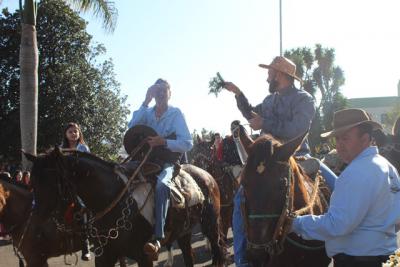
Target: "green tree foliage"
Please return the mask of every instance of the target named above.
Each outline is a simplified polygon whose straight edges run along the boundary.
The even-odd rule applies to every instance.
[[[38,131],[38,149],[43,150],[61,143],[64,127],[67,122],[74,121],[81,125],[86,140],[93,153],[97,154],[105,158],[113,158],[121,146],[122,138],[125,127],[125,121],[128,111],[126,104],[126,96],[120,96],[120,84],[116,81],[112,60],[98,61],[99,57],[104,56],[106,51],[103,45],[93,43],[90,36],[86,31],[86,22],[82,19],[62,1],[50,0],[44,0],[39,3],[37,20],[39,52],[40,56],[39,67],[39,108]],[[20,36],[20,18],[18,11],[12,14],[4,9],[0,19],[0,28],[3,32],[0,36],[0,136],[0,153],[13,157],[17,157],[21,146],[20,140],[19,117],[19,67],[18,63]]]
[[[301,48],[296,48],[285,52],[285,57],[289,58],[297,65],[297,75],[303,79],[303,89],[312,94],[317,104],[317,108],[316,115],[312,124],[309,139],[313,152],[316,146],[320,145],[321,141],[320,136],[322,132],[332,130],[332,125],[333,115],[335,111],[342,109],[346,106],[346,99],[341,92],[341,86],[345,84],[345,79],[343,71],[340,67],[335,65],[335,50],[332,48],[324,48],[318,43],[314,49],[305,47]]]

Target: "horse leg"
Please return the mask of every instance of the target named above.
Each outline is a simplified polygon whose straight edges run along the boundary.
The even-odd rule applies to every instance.
[[[102,255],[98,257],[95,257],[95,266],[98,267],[114,267],[118,260],[118,256],[113,253],[107,253],[106,249]]]
[[[228,231],[231,226],[233,209],[232,210],[232,206],[228,206],[226,207],[222,207],[221,210],[222,229],[222,234],[224,235],[224,239],[225,243],[229,240],[228,239],[227,237]]]
[[[213,204],[207,203],[204,208],[203,211],[201,223],[202,229],[203,234],[207,237],[211,244],[212,258],[212,262],[214,266],[223,266],[225,259],[226,253],[224,245],[225,244],[223,240],[221,230],[221,226],[218,218],[214,211]]]
[[[164,263],[164,267],[172,267],[173,265],[173,259],[172,244],[167,244],[166,246],[168,254],[168,258],[166,262]]]
[[[120,267],[127,267],[126,260],[126,258],[122,256],[121,256],[117,258],[119,259],[118,260],[120,264]]]
[[[194,254],[191,245],[191,233],[188,233],[178,238],[177,241],[180,248],[181,249],[185,264],[185,266],[194,266]]]
[[[150,260],[147,256],[148,255],[142,254],[141,256],[135,259],[139,267],[153,267],[153,261]]]
[[[45,259],[41,257],[38,258],[33,259],[31,259],[26,263],[26,267],[49,267],[47,260],[48,259]],[[19,266],[23,266],[25,265],[21,265]]]

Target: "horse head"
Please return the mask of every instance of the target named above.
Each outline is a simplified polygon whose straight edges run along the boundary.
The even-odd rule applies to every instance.
[[[32,163],[31,178],[31,183],[34,193],[35,207],[42,218],[48,218],[52,212],[60,208],[61,205],[65,206],[68,205],[71,200],[66,198],[65,191],[66,191],[65,184],[62,177],[65,177],[64,168],[62,167],[65,163],[61,149],[57,147],[56,148],[47,153],[38,155],[38,156],[23,152],[26,158]]]
[[[244,213],[244,218],[247,232],[248,244],[248,255],[250,260],[255,260],[263,262],[267,262],[271,256],[275,255],[281,252],[282,248],[282,244],[285,238],[286,225],[289,214],[293,211],[294,193],[294,172],[298,172],[297,164],[291,156],[301,144],[306,134],[284,144],[282,144],[271,136],[267,135],[261,136],[252,144],[245,148],[249,155],[242,176],[242,183],[245,200]]]

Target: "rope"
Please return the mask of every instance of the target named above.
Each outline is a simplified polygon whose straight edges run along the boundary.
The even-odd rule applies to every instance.
[[[152,151],[152,147],[150,147],[149,151],[148,151],[139,165],[128,181],[124,188],[115,199],[111,202],[109,206],[108,206],[102,211],[96,214],[93,219],[91,219],[90,223],[92,223],[98,220],[108,213],[108,212],[112,210],[121,199],[128,189],[130,185],[134,179],[137,175],[141,168],[147,160],[149,156]],[[145,143],[146,142],[142,142],[132,153],[130,157],[133,157]]]
[[[297,216],[305,214],[309,210],[312,215],[313,213],[312,208],[314,207],[315,201],[319,191],[320,176],[318,175],[317,174],[316,179],[313,187],[313,191],[311,195],[311,199],[309,203],[306,207],[300,209],[294,212],[295,215]]]

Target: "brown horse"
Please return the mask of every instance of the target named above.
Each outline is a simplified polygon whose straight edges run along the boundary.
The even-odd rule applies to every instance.
[[[248,242],[248,257],[254,266],[275,266],[290,267],[309,266],[313,267],[328,266],[330,261],[326,254],[323,242],[315,241],[307,241],[290,232],[290,223],[293,215],[312,214],[321,214],[328,209],[329,190],[321,185],[322,181],[318,176],[314,182],[309,178],[297,164],[292,156],[303,140],[303,136],[283,145],[269,135],[261,136],[254,143],[249,137],[244,135],[243,127],[237,127],[242,129],[241,139],[248,156],[247,162],[242,173],[241,181],[244,191],[245,203],[242,207]]]
[[[27,158],[33,162],[32,175],[32,185],[35,190],[35,198],[39,215],[45,219],[59,207],[58,203],[75,201],[79,197],[86,206],[90,215],[88,224],[89,234],[95,245],[95,263],[97,267],[101,266],[108,267],[114,266],[119,256],[127,256],[137,261],[140,266],[153,266],[152,262],[143,251],[143,246],[152,237],[153,227],[141,212],[150,211],[152,216],[153,207],[146,204],[152,203],[152,189],[150,184],[142,180],[136,180],[128,186],[115,170],[116,164],[104,161],[93,155],[76,151],[64,154],[56,147],[52,152],[38,156],[26,154]],[[167,237],[163,242],[166,246],[177,240],[183,254],[186,266],[193,266],[193,254],[191,246],[191,230],[194,224],[201,223],[203,233],[207,236],[211,243],[213,256],[213,265],[220,266],[224,263],[223,243],[220,232],[219,215],[219,192],[215,181],[207,172],[190,165],[183,165],[182,168],[194,178],[205,196],[204,202],[186,209],[169,208],[166,227]],[[140,193],[145,196],[141,204],[135,197]],[[122,199],[117,198],[121,195]]]
[[[0,221],[11,235],[14,248],[22,255],[26,262],[28,267],[43,267],[48,266],[47,260],[51,257],[56,257],[62,255],[71,254],[82,249],[82,242],[80,234],[73,234],[70,227],[60,223],[60,220],[53,217],[43,223],[32,209],[32,202],[33,196],[24,185],[14,182],[0,179]]]
[[[192,164],[205,170],[211,174],[217,182],[220,191],[221,211],[220,209],[222,224],[222,231],[227,242],[227,234],[229,229],[232,225],[233,201],[234,196],[239,186],[238,182],[236,179],[241,168],[239,164],[240,160],[234,147],[232,149],[231,143],[233,140],[229,137],[223,138],[223,152],[224,158],[223,162],[218,162],[212,154],[212,141],[198,140],[193,149]]]

